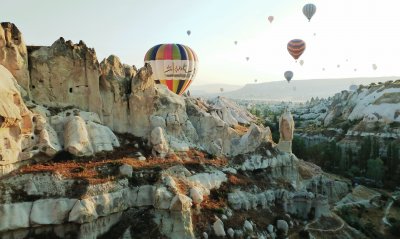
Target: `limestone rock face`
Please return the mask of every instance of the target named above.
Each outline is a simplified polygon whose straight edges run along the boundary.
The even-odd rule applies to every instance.
[[[2,174],[4,171],[6,166],[21,160],[25,158],[24,154],[22,154],[22,150],[29,147],[29,143],[27,143],[36,137],[33,135],[32,114],[27,108],[22,99],[19,91],[17,88],[17,83],[12,75],[4,66],[0,65],[0,82],[1,80],[0,89],[0,162]]]
[[[100,69],[101,73],[99,82],[100,86],[100,91],[103,104],[102,112],[104,124],[109,126],[113,130],[119,132],[125,132],[129,131],[130,120],[129,101],[129,97],[131,93],[131,86],[133,78],[137,72],[136,67],[122,64],[117,56],[112,55],[100,62]]]
[[[294,128],[294,122],[293,117],[290,112],[286,109],[284,113],[281,116],[279,122],[280,139],[279,140],[278,149],[284,152],[292,153],[292,144]]]
[[[119,141],[113,132],[107,127],[100,124],[101,122],[98,115],[94,113],[86,112],[75,109],[71,109],[60,113],[50,118],[51,124],[55,129],[60,140],[64,146],[64,149],[74,155],[80,156],[89,155],[103,151],[112,151],[114,147],[119,147]]]
[[[49,47],[41,47],[37,49],[32,48],[29,55],[31,87],[31,93],[34,100],[38,103],[56,106],[72,105],[86,111],[94,112],[101,116],[102,110],[102,104],[99,87],[99,66],[94,49],[88,48],[82,40],[78,44],[74,44],[70,41],[66,41],[61,37]]]
[[[29,93],[29,80],[28,61],[28,57],[27,48],[23,40],[22,35],[18,28],[14,24],[7,22],[3,22],[0,26],[0,64],[7,68],[15,78],[19,84],[23,87],[25,91]]]
[[[164,136],[163,130],[161,127],[157,127],[152,130],[150,138],[150,141],[153,147],[152,151],[155,156],[165,157],[168,152],[168,148],[169,148]]]

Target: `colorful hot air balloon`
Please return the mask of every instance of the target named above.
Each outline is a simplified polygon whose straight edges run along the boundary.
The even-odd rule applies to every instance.
[[[189,35],[190,37],[191,32],[189,29],[187,32],[188,37]]]
[[[310,21],[314,14],[315,14],[316,10],[316,6],[313,4],[309,3],[309,4],[304,5],[303,9],[303,13],[307,18]]]
[[[374,70],[378,69],[377,68],[377,65],[376,64],[372,64],[373,71]]]
[[[290,41],[289,41],[287,45],[287,48],[290,54],[296,60],[302,55],[306,47],[306,45],[304,41],[300,39],[294,39]]]
[[[146,54],[144,59],[145,63],[149,63],[151,65],[156,83],[165,85],[173,92],[179,95],[183,94],[192,82],[197,72],[198,62],[197,56],[193,50],[187,46],[179,44],[159,44],[149,49]]]
[[[293,76],[293,72],[291,71],[286,71],[284,74],[285,79],[286,77],[287,82],[290,82]]]
[[[274,17],[273,16],[269,16],[268,19],[268,20],[271,24],[274,19]]]
[[[304,63],[304,60],[300,60],[299,62],[302,67]]]

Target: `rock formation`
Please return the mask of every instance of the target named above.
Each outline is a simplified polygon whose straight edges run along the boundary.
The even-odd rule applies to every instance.
[[[12,23],[7,22],[3,22],[0,26],[0,64],[7,68],[15,78],[20,86],[24,89],[21,93],[23,97],[29,95],[30,76],[28,70],[28,57],[27,48],[22,37],[22,35],[18,28]]]
[[[280,137],[278,145],[278,149],[285,152],[291,153],[292,151],[292,144],[294,128],[294,121],[292,116],[290,112],[289,112],[287,108],[284,113],[281,116],[279,120],[279,127]]]

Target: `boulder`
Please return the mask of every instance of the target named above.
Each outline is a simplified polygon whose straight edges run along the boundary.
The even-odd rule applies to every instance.
[[[215,235],[219,237],[223,237],[226,236],[225,230],[224,229],[224,225],[222,221],[217,217],[216,216],[216,220],[213,224],[213,228]]]
[[[277,220],[277,228],[278,230],[282,230],[283,231],[285,235],[287,235],[289,228],[289,227],[288,223],[284,220]]]
[[[17,229],[22,228],[27,228],[30,226],[29,219],[30,214],[32,206],[32,202],[22,202],[24,203],[5,204],[1,204],[0,207],[0,231],[5,231]]]
[[[125,165],[121,165],[119,168],[120,175],[128,177],[132,177],[133,169],[133,167],[127,164],[123,164]]]

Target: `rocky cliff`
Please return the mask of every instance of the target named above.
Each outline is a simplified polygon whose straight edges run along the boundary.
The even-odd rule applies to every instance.
[[[0,52],[9,52],[10,45],[16,58],[4,58],[5,63],[0,62],[0,148],[2,177],[0,183],[0,236],[12,238],[29,235],[34,237],[123,238],[151,237],[190,238],[228,236],[232,238],[281,238],[301,232],[311,238],[313,233],[303,230],[312,219],[339,221],[330,210],[331,205],[345,196],[349,189],[347,182],[336,181],[316,166],[298,159],[293,153],[280,151],[272,140],[270,128],[261,125],[256,117],[230,100],[220,97],[207,101],[200,98],[182,97],[171,92],[165,87],[154,83],[151,67],[147,64],[140,69],[121,63],[117,56],[111,56],[99,63],[94,50],[86,46],[82,41],[77,44],[60,38],[50,46],[26,47],[16,26],[2,23],[8,44],[0,45]],[[337,230],[337,235],[350,235],[354,238],[363,238],[361,233],[349,233],[351,227],[345,224]]]

